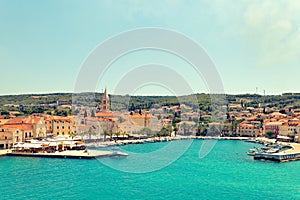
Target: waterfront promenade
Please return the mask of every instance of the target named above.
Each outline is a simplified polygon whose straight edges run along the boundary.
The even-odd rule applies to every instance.
[[[229,137],[209,136],[176,136],[174,137],[156,137],[141,139],[121,140],[115,140],[111,141],[99,142],[87,143],[86,146],[91,147],[103,147],[116,146],[120,146],[130,144],[140,144],[147,143],[164,142],[178,140],[196,139],[205,140],[243,140],[243,141],[251,139],[248,137]]]
[[[96,150],[68,150],[60,152],[58,151],[57,151],[53,153],[35,153],[15,152],[11,152],[6,154],[7,156],[24,157],[37,157],[56,158],[62,158],[81,159],[91,159],[108,157],[119,156],[129,156],[127,155],[129,154],[118,151],[97,150]]]
[[[11,151],[6,149],[2,150],[0,150],[0,156],[6,156],[8,152],[9,154]]]

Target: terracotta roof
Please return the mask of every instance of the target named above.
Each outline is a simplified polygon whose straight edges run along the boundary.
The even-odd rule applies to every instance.
[[[279,125],[281,125],[285,122],[274,121],[276,122],[268,122],[264,125],[266,126],[271,125],[276,125],[274,126]]]
[[[135,114],[131,115],[131,118],[135,119],[140,118],[147,118],[147,119],[151,118],[151,115],[149,114]]]
[[[120,113],[108,112],[99,112],[95,113],[95,116],[98,117],[119,117],[120,115]]]
[[[129,126],[127,125],[132,126],[141,126],[139,124],[135,122],[130,120],[126,120],[126,121],[119,124],[119,126]]]
[[[256,128],[257,127],[252,124],[240,123],[239,126],[242,127]]]
[[[248,121],[254,121],[258,118],[256,116],[252,116],[245,119]]]
[[[25,117],[19,117],[15,118],[12,118],[7,121],[6,124],[19,124],[26,123],[27,118]]]
[[[5,124],[0,127],[3,129],[13,129],[28,130],[33,130],[33,126],[29,124]]]

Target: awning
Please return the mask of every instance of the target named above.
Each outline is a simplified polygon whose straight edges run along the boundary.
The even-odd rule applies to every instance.
[[[282,139],[291,140],[293,139],[287,136],[283,136],[279,135],[278,137],[277,135],[277,139]]]

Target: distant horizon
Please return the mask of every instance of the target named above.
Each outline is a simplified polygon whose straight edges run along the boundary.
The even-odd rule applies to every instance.
[[[252,93],[212,93],[198,92],[190,94],[174,95],[170,95],[152,94],[136,94],[132,95],[128,94],[118,94],[110,93],[108,89],[108,93],[109,95],[128,96],[146,96],[144,97],[151,96],[155,96],[162,97],[167,96],[171,97],[178,96],[185,96],[199,94],[209,94],[207,95],[213,94],[232,95],[251,95],[270,96],[277,96],[285,94],[290,94],[288,93],[295,94],[300,94],[300,90],[299,92],[283,92],[279,94],[268,94]],[[97,91],[93,92],[89,91],[85,92],[78,92],[62,91],[59,91],[55,92],[48,92],[28,93],[24,93],[0,94],[0,96],[10,96],[29,95],[45,95],[64,94],[81,94],[88,93],[101,94],[104,92]]]

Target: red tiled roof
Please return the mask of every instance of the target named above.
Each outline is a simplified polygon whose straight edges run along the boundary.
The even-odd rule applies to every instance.
[[[12,129],[27,130],[33,130],[33,126],[29,124],[5,124],[0,127],[3,129]]]

